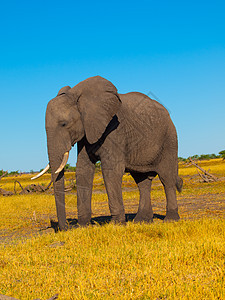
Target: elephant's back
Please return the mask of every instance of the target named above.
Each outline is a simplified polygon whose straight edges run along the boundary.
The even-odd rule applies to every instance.
[[[170,122],[170,117],[168,112],[164,106],[158,102],[150,98],[146,95],[138,92],[129,92],[131,93],[123,94],[119,95],[122,102],[122,110],[127,119],[132,123],[136,124],[137,127],[140,126],[141,130],[154,131],[160,130],[162,133],[166,128],[167,122]]]
[[[127,158],[129,165],[148,165],[153,163],[161,151],[162,151],[163,145],[168,134],[168,129],[171,128],[172,124],[169,114],[165,107],[156,101],[141,93],[135,92],[119,95],[122,103],[119,119],[123,122],[126,133],[125,135],[127,140],[126,142],[128,149],[126,150],[128,154]]]
[[[123,106],[125,106],[130,110],[137,113],[138,114],[145,114],[147,117],[150,113],[151,115],[157,112],[158,112],[158,116],[160,114],[164,114],[169,116],[169,114],[165,107],[161,104],[155,100],[152,99],[146,95],[139,92],[131,92],[129,93],[123,94],[119,94],[119,96],[122,102]]]

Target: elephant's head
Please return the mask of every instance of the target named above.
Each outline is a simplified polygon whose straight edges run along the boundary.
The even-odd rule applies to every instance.
[[[65,229],[66,223],[64,192],[64,168],[67,162],[69,152],[72,146],[86,135],[87,141],[91,144],[97,142],[104,132],[108,124],[117,112],[121,103],[115,87],[111,82],[99,76],[86,79],[71,89],[68,85],[62,88],[56,97],[49,102],[46,111],[46,123],[47,143],[50,166],[51,167],[58,218],[60,229]],[[36,178],[45,172],[42,172],[34,178]]]

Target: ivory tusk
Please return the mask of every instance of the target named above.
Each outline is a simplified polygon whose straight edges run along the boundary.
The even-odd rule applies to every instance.
[[[55,174],[60,173],[64,168],[67,163],[69,156],[69,151],[65,152],[63,159],[60,166],[59,167],[55,172]]]
[[[44,170],[43,170],[35,176],[30,179],[32,180],[36,179],[40,177],[49,170],[50,166],[49,163]]]

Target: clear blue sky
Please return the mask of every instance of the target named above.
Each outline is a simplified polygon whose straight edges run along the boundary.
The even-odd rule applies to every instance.
[[[120,93],[135,91],[146,93],[153,92],[169,111],[178,131],[179,141],[179,156],[187,157],[190,155],[206,153],[217,153],[225,147],[225,1],[72,1],[9,1],[0,3],[0,86],[1,92],[0,169],[28,171],[43,168],[48,162],[44,123],[46,106],[49,100],[54,97],[62,86],[68,85],[73,86],[90,76],[101,75],[114,83]],[[70,156],[70,164],[75,166],[76,154],[74,149]]]

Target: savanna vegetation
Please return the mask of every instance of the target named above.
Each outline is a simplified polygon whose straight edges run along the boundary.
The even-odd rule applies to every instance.
[[[123,180],[123,193],[125,209],[129,221],[126,226],[107,224],[109,212],[102,176],[97,167],[94,181],[92,202],[93,218],[93,224],[86,228],[76,228],[76,188],[68,189],[66,196],[66,205],[68,220],[73,228],[67,232],[60,232],[56,234],[51,226],[50,219],[53,225],[56,219],[53,191],[49,189],[45,192],[25,194],[20,194],[20,186],[14,186],[15,179],[19,181],[23,187],[31,184],[30,179],[33,175],[26,174],[14,176],[3,177],[0,182],[0,188],[17,193],[8,197],[0,196],[0,294],[12,296],[18,299],[48,299],[55,294],[59,294],[59,299],[225,299],[225,162],[222,157],[214,159],[198,161],[198,165],[217,178],[217,181],[204,182],[195,166],[184,161],[179,162],[179,175],[184,179],[184,187],[182,193],[178,195],[179,212],[182,220],[176,223],[163,223],[163,217],[165,213],[165,196],[161,183],[157,178],[153,181],[152,196],[152,202],[155,215],[153,224],[132,224],[132,218],[137,211],[138,203],[138,192],[135,184],[130,174],[125,174]],[[46,187],[52,178],[49,173],[37,180],[38,185]],[[75,172],[66,172],[66,187],[70,186],[75,177]]]
[[[192,159],[195,160],[208,160],[217,158],[221,158],[225,159],[225,150],[220,151],[218,154],[212,153],[214,154],[205,154],[197,155],[197,154],[189,157]],[[178,157],[179,161],[187,161],[190,159],[188,158]]]

